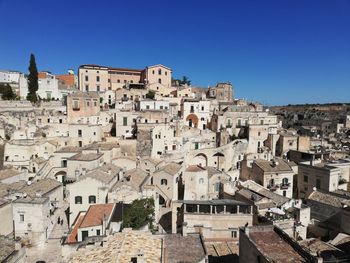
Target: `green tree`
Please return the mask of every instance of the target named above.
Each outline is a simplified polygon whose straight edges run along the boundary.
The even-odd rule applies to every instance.
[[[147,199],[135,200],[131,203],[131,204],[126,210],[123,215],[123,227],[130,227],[134,229],[138,229],[146,225],[147,223],[152,229],[152,225],[154,214],[154,200],[151,198],[145,198]]]
[[[149,90],[147,94],[146,93],[146,98],[150,99],[154,99],[155,95],[155,93],[156,92]]]
[[[3,100],[12,100],[16,99],[16,96],[11,87],[9,84],[0,84],[0,93]]]
[[[180,84],[184,85],[188,84],[186,85],[191,85],[191,81],[187,76],[183,76],[181,80],[180,79]]]
[[[28,91],[27,100],[28,100],[35,103],[38,100],[36,92],[37,92],[38,88],[38,73],[35,58],[34,54],[31,54],[30,59],[29,68],[28,83]]]

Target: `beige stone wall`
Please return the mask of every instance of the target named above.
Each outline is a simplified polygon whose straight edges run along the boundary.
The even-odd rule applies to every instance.
[[[108,69],[106,68],[79,68],[79,89],[82,91],[104,91],[108,90],[109,84],[109,78]],[[99,76],[99,80],[98,82],[98,78]]]
[[[165,87],[171,87],[171,77],[172,73],[171,69],[168,68],[161,65],[157,65],[153,66],[147,67],[147,78],[148,84],[150,84],[152,85],[156,83],[162,84]]]
[[[97,116],[100,114],[100,101],[98,96],[92,96],[94,97],[80,95],[76,96],[74,94],[67,96],[67,119],[68,123],[76,123],[78,119],[86,117]],[[74,107],[77,105],[75,101],[77,101],[79,107]]]
[[[12,233],[13,229],[13,222],[12,203],[10,202],[1,206],[0,207],[1,222],[0,227],[0,235],[4,235],[6,236]]]

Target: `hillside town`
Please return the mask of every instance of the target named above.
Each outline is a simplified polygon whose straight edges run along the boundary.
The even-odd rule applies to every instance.
[[[177,79],[172,68],[159,64],[136,69],[89,64],[85,64],[59,75],[46,71],[37,71],[37,90],[33,92],[29,75],[20,71],[0,70],[0,193],[0,262],[58,262],[174,263],[187,262],[209,263],[226,262],[256,263],[267,262],[350,262],[350,104],[269,106],[235,97],[235,88],[229,80],[207,87],[196,86],[188,77]]]

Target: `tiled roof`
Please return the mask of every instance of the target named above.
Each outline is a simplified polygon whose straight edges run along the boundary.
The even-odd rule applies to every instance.
[[[297,263],[306,262],[304,258],[294,250],[292,246],[285,241],[273,230],[269,231],[256,231],[249,233],[249,237],[254,243],[258,250],[266,257],[269,262]]]
[[[65,84],[69,86],[73,86],[75,83],[75,75],[71,74],[64,74],[62,75],[56,75],[56,78],[62,80],[64,83]]]
[[[343,203],[347,201],[348,200],[337,196],[336,196],[326,193],[319,191],[313,191],[308,197],[307,199],[310,200],[316,201],[320,203],[326,204],[331,206],[341,208],[343,207]]]
[[[132,257],[136,257],[141,254],[143,262],[154,263],[161,262],[162,248],[162,239],[160,236],[154,235],[148,232],[140,231],[134,231],[126,229],[121,233],[117,233],[109,237],[106,244],[102,247],[97,247],[93,249],[82,249],[72,256],[72,258],[68,261],[71,263],[90,262],[99,263],[109,262],[120,263],[130,263]]]
[[[186,262],[198,262],[202,260],[206,256],[202,241],[199,234],[192,234],[185,236],[178,234],[171,234],[164,237],[164,256],[165,262],[169,263]]]
[[[280,158],[276,158],[275,161],[275,162],[263,160],[257,160],[253,162],[261,169],[265,172],[285,172],[283,171],[293,172],[293,171],[286,161]]]
[[[21,173],[17,170],[10,168],[11,169],[6,169],[0,170],[0,180],[3,180],[17,175]]]
[[[84,214],[80,214],[73,228],[73,229],[68,238],[67,243],[75,243],[77,242],[77,238],[78,230],[84,218]]]
[[[191,165],[186,168],[186,172],[199,172],[207,170],[201,166],[197,165]]]
[[[84,153],[79,153],[69,158],[69,160],[80,161],[91,161],[99,159],[102,155],[103,157],[103,153],[88,153],[82,154]]]
[[[159,169],[159,170],[154,173],[156,173],[160,171],[163,171],[171,175],[175,175],[181,168],[181,165],[180,165],[176,163],[170,163],[163,166]]]
[[[6,262],[7,258],[14,252],[15,252],[15,243],[14,241],[10,239],[5,237],[6,236],[0,236],[0,262]]]
[[[84,218],[79,228],[89,227],[101,225],[103,220],[108,220],[113,210],[113,208],[115,204],[97,204],[95,205],[91,205],[88,210],[84,217]]]

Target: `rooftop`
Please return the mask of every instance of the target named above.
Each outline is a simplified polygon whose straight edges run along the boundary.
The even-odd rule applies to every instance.
[[[165,235],[164,240],[164,256],[165,262],[171,263],[186,262],[198,262],[203,259],[206,255],[201,238],[199,234],[191,234],[187,236],[183,236],[179,234],[173,234],[169,235]]]
[[[22,173],[17,170],[12,168],[10,168],[6,169],[0,170],[0,180],[2,180],[21,174],[19,173]]]
[[[207,170],[203,167],[198,165],[191,165],[186,168],[186,172],[199,172]]]
[[[151,263],[161,262],[162,248],[162,237],[146,232],[140,231],[135,231],[128,229],[124,229],[122,233],[117,233],[109,237],[106,244],[102,247],[91,248],[87,249],[82,249],[75,253],[69,261],[71,263],[89,262],[100,263],[106,262],[125,263],[130,263],[132,258],[142,256],[143,262],[153,262]]]
[[[80,161],[93,161],[98,159],[102,157],[103,155],[103,153],[88,153],[82,154],[84,153],[79,153],[69,158],[69,160]]]
[[[163,166],[157,171],[154,172],[156,173],[160,171],[163,171],[171,175],[175,175],[181,168],[181,165],[171,162],[173,163],[169,163],[164,166]]]
[[[265,172],[273,172],[271,173],[278,172],[282,172],[286,171],[289,172],[293,172],[293,171],[286,161],[280,158],[276,158],[276,159],[272,161],[262,160],[260,159],[253,162],[259,167],[259,168]]]
[[[5,237],[6,236],[0,236],[0,262],[7,262],[7,260],[11,255],[12,254],[16,251],[15,248],[15,243],[14,241],[10,239]]]
[[[347,203],[347,199],[327,193],[322,192],[317,190],[318,191],[314,191],[308,196],[307,200],[311,200],[328,205],[335,207],[342,208],[344,203]]]
[[[255,229],[253,230],[250,229],[248,235],[249,239],[253,242],[258,250],[271,262],[296,263],[307,262],[298,252],[294,250],[292,246],[283,239],[275,232],[273,228],[269,230],[264,229],[260,230],[257,228]]]
[[[101,204],[91,205],[85,215],[81,223],[79,228],[89,227],[101,225],[103,221],[104,220],[108,220],[113,210],[113,208],[115,204],[111,203],[112,204]]]

